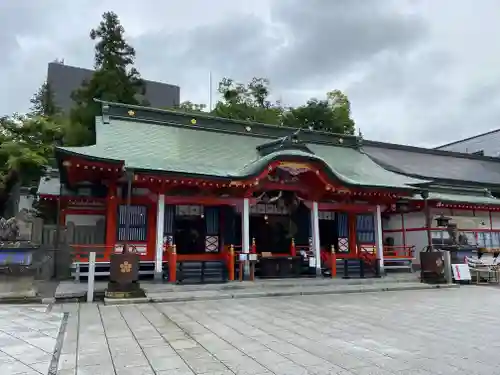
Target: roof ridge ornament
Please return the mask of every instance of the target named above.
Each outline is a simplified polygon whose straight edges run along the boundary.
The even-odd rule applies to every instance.
[[[283,137],[278,138],[269,142],[259,145],[256,148],[260,155],[263,156],[270,154],[270,153],[289,149],[292,150],[298,150],[312,154],[314,154],[307,146],[307,144],[301,140],[300,141],[299,135],[303,129],[299,129]]]
[[[104,124],[108,124],[110,123],[110,119],[109,115],[110,111],[110,107],[109,104],[103,102],[101,110],[102,116],[102,120]]]
[[[362,132],[360,128],[358,130],[358,137],[356,139],[356,144],[358,148],[361,148],[363,145],[363,140],[364,140]]]

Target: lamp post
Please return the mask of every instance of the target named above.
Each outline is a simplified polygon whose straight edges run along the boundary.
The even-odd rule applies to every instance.
[[[131,251],[129,243],[130,239],[130,209],[132,197],[132,189],[133,171],[129,170],[125,172],[127,187],[127,197],[125,211],[125,227],[123,243],[123,249],[121,253],[115,253],[111,254],[110,263],[110,279],[106,293],[106,298],[131,298],[144,297],[145,293],[140,287],[138,280],[139,276],[139,254],[135,251]]]
[[[425,190],[421,192],[421,197],[423,198],[424,202],[424,210],[426,227],[427,237],[428,246],[431,248],[432,244],[431,223],[430,210],[428,203],[429,193],[427,190]]]

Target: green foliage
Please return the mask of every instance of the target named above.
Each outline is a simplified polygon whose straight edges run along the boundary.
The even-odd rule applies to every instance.
[[[291,108],[283,117],[283,125],[298,128],[308,128],[333,133],[354,135],[355,125],[351,117],[350,103],[346,95],[339,90],[335,90],[327,93],[327,100],[311,99],[304,105],[295,108]]]
[[[176,110],[188,113],[197,113],[203,112],[205,111],[207,106],[204,104],[200,104],[194,103],[190,101],[185,101],[181,103],[180,103],[178,107],[174,108]]]
[[[30,100],[31,105],[30,110],[30,115],[41,116],[52,116],[56,115],[60,113],[60,108],[58,108],[54,100],[54,93],[48,82],[44,82]]]
[[[47,118],[39,116],[26,116],[16,115],[12,117],[5,117],[0,120],[0,193],[7,191],[12,184],[20,180],[23,182],[29,182],[39,177],[43,169],[48,163],[49,159],[53,156],[54,145],[59,142],[64,138],[65,129],[63,125],[57,123]]]
[[[72,122],[81,124],[88,129],[91,135],[86,143],[91,144],[95,143],[95,117],[101,113],[101,105],[94,102],[94,98],[109,101],[131,104],[146,104],[141,97],[145,92],[145,85],[138,72],[133,66],[135,59],[135,49],[127,43],[124,36],[125,31],[117,15],[113,12],[107,12],[102,15],[102,20],[97,28],[90,31],[90,38],[96,42],[94,60],[95,66],[95,72],[89,82],[83,82],[82,87],[75,91],[72,96],[76,106],[71,112],[71,118]]]
[[[270,102],[269,97],[270,93],[269,80],[262,78],[254,78],[246,85],[234,81],[225,77],[219,84],[218,91],[221,98],[216,104],[212,114],[216,116],[246,121],[253,121],[270,124],[287,126],[297,128],[309,128],[328,132],[344,134],[354,134],[354,122],[351,117],[350,103],[346,95],[339,90],[335,90],[327,93],[325,100],[311,99],[304,105],[294,108],[283,108],[279,102]]]
[[[216,116],[238,120],[258,122],[272,124],[280,124],[283,110],[279,103],[273,103],[268,100],[269,92],[269,80],[261,78],[254,78],[246,85],[234,81],[228,78],[224,78],[219,84],[218,89],[221,98],[216,104],[212,114]]]

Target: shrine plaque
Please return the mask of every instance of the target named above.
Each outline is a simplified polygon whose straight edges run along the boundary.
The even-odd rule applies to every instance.
[[[249,254],[249,260],[252,261],[257,261],[257,254]]]

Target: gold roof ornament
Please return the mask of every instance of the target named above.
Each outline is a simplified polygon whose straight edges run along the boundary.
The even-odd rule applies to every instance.
[[[135,116],[135,111],[131,110],[129,110],[128,113],[129,116]]]

